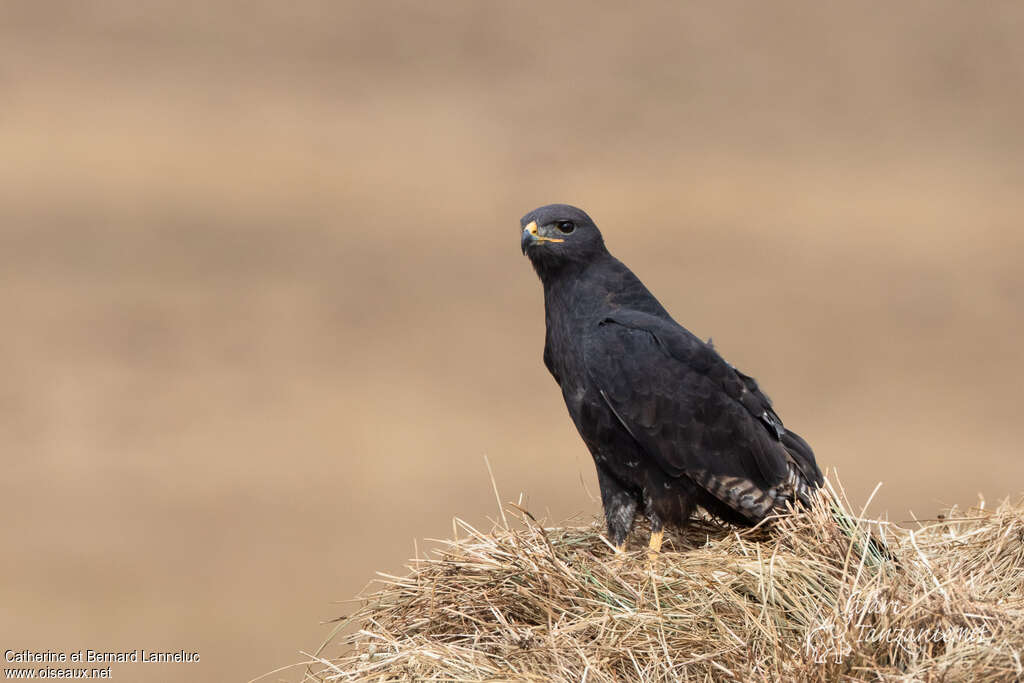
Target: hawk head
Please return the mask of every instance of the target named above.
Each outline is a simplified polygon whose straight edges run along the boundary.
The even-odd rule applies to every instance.
[[[526,214],[521,220],[521,247],[542,279],[548,274],[552,274],[572,265],[584,265],[607,253],[601,234],[591,218],[581,209],[566,204],[551,204],[536,209]]]

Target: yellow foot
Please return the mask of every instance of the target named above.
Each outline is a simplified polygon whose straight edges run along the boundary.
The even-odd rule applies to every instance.
[[[662,545],[664,533],[662,529],[657,531],[653,531],[650,536],[649,547],[649,551],[656,553],[660,552]]]
[[[663,540],[664,530],[660,530],[651,532],[648,551],[648,561],[653,562],[654,558],[657,557],[660,552]]]

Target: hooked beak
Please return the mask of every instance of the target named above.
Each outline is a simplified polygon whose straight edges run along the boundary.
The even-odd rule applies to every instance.
[[[532,221],[523,228],[521,236],[521,248],[524,255],[530,245],[540,242],[550,242],[559,243],[564,242],[564,239],[554,238],[541,235],[538,231],[538,227],[536,221]]]

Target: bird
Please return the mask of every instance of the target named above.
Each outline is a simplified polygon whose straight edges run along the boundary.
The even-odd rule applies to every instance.
[[[638,277],[608,251],[599,228],[585,211],[566,204],[548,204],[521,217],[521,248],[543,285],[546,332],[542,360],[560,388],[571,419],[594,460],[608,535],[618,552],[623,551],[638,512],[650,521],[649,558],[661,552],[665,526],[684,527],[699,508],[729,524],[750,527],[791,505],[807,504],[824,481],[810,444],[783,424],[771,401],[752,377],[735,368],[720,355],[709,339],[707,343],[676,322]]]

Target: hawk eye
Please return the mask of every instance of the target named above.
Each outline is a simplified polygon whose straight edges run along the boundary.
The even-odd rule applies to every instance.
[[[557,229],[561,232],[565,234],[570,234],[575,230],[575,226],[573,222],[569,221],[558,221],[556,224]]]

